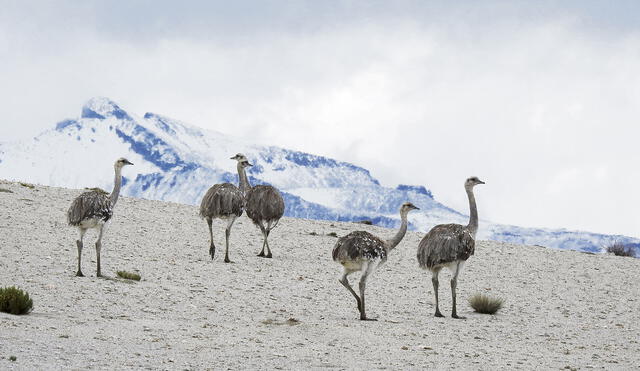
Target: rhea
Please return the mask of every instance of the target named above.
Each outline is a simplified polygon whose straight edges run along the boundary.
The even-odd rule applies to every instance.
[[[272,229],[276,227],[284,213],[285,207],[284,201],[279,191],[274,187],[270,185],[261,185],[251,186],[244,168],[239,173],[239,182],[245,196],[246,202],[245,208],[247,215],[260,230],[263,236],[263,243],[261,252],[258,255],[259,257],[272,258],[272,253],[270,249],[268,238]],[[248,166],[252,166],[244,155],[240,153],[233,157],[241,162],[246,162]],[[265,255],[265,247],[267,252]]]
[[[213,261],[216,247],[214,243],[212,225],[214,219],[221,219],[226,221],[225,238],[225,254],[224,263],[230,263],[229,254],[229,240],[232,227],[236,219],[242,215],[244,208],[245,201],[244,194],[247,190],[241,181],[239,188],[230,183],[215,184],[208,190],[201,201],[200,210],[200,216],[206,219],[210,235],[210,246],[209,253]],[[245,167],[251,166],[246,159],[240,159],[236,156],[230,158],[237,160],[237,170],[240,177],[243,176]]]
[[[118,200],[120,192],[122,180],[121,171],[124,166],[133,164],[125,158],[119,158],[114,165],[115,173],[114,188],[110,194],[98,189],[82,193],[72,203],[67,213],[68,224],[79,228],[79,238],[76,242],[78,253],[76,276],[84,276],[81,270],[81,260],[83,245],[83,239],[87,230],[93,228],[98,229],[98,238],[95,244],[97,260],[97,271],[96,276],[101,277],[101,255],[102,240],[106,225],[112,218],[115,206]]]
[[[366,231],[355,231],[338,239],[332,251],[333,260],[343,266],[343,273],[339,281],[355,298],[360,315],[360,320],[376,320],[367,317],[365,310],[365,294],[366,282],[369,276],[382,264],[387,260],[388,255],[401,241],[406,234],[407,226],[407,216],[410,211],[420,209],[409,202],[405,202],[400,206],[401,226],[395,236],[388,240],[383,240]],[[362,272],[359,284],[359,288],[360,296],[356,293],[349,283],[348,276],[357,271]]]
[[[450,224],[436,225],[426,234],[419,244],[417,255],[417,259],[421,268],[431,271],[436,304],[435,317],[443,317],[439,309],[438,296],[438,288],[439,284],[438,277],[439,273],[443,267],[447,267],[452,273],[451,283],[452,305],[452,318],[465,318],[458,316],[456,309],[456,290],[458,277],[467,259],[474,254],[475,246],[475,239],[478,228],[478,214],[473,189],[476,185],[486,184],[476,177],[470,177],[465,182],[464,187],[468,197],[470,209],[470,219],[468,225]]]

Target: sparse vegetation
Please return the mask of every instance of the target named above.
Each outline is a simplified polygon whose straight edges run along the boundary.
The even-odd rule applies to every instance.
[[[314,231],[313,231],[309,233],[309,235],[314,236],[318,236],[318,233]]]
[[[300,324],[299,320],[294,318],[290,318],[285,321],[280,321],[269,319],[268,319],[261,321],[262,324],[267,325],[283,325],[294,326]]]
[[[17,361],[17,357],[12,355],[12,356],[9,357],[9,360],[13,362]]]
[[[0,288],[0,311],[16,315],[27,314],[33,309],[33,301],[25,291],[12,286],[10,287]]]
[[[469,300],[470,305],[476,312],[486,314],[494,314],[503,307],[504,300],[500,298],[493,298],[487,295],[481,294],[474,294]]]
[[[373,225],[373,222],[370,220],[363,220],[359,221],[354,222],[358,224]]]
[[[141,276],[138,274],[125,271],[117,271],[117,275],[122,278],[132,280],[139,281],[141,280]]]
[[[24,182],[20,182],[19,184],[24,187],[32,189],[33,189],[36,187],[32,184]]]
[[[92,188],[86,187],[85,190],[99,192],[97,193],[104,194],[108,194],[108,192],[98,187],[94,187]]]
[[[612,253],[617,256],[635,257],[636,255],[635,248],[632,246],[623,244],[618,242],[614,242],[614,243],[607,247],[606,250],[608,253]]]
[[[10,189],[0,188],[0,193],[13,193],[13,191],[9,190]]]
[[[331,232],[327,234],[327,236],[336,237],[338,237],[336,232]]]

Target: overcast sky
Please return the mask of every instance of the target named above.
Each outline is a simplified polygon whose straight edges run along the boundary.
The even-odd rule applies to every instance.
[[[157,112],[196,125],[268,144],[324,155],[364,166],[387,187],[401,183],[426,185],[440,202],[466,212],[468,207],[462,184],[469,175],[476,175],[488,183],[476,191],[481,217],[497,222],[527,226],[556,227],[640,236],[640,3],[633,1],[471,1],[467,2],[389,1],[21,1],[0,1],[0,141],[31,137],[65,118],[78,117],[82,104],[92,96],[107,96],[134,113]]]

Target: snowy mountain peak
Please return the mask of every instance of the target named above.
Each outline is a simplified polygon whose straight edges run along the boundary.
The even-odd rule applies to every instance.
[[[105,97],[93,97],[83,106],[82,111],[81,118],[98,119],[104,119],[110,117],[114,117],[118,119],[124,119],[131,120],[130,116],[114,102]]]
[[[466,224],[469,217],[436,201],[425,186],[400,184],[395,188],[384,187],[366,169],[350,163],[299,151],[257,144],[210,130],[205,130],[159,114],[148,112],[142,117],[128,113],[112,100],[97,96],[86,103],[79,118],[58,122],[53,130],[47,130],[33,139],[14,143],[0,143],[0,178],[73,188],[93,187],[112,188],[112,166],[114,159],[125,156],[136,164],[124,177],[122,195],[197,205],[208,188],[217,183],[238,182],[235,161],[228,159],[236,153],[244,153],[254,165],[248,172],[251,184],[271,184],[281,191],[286,203],[286,216],[328,220],[351,221],[369,220],[378,225],[396,228],[399,224],[398,207],[407,200],[421,208],[409,216],[410,227],[425,232],[436,224],[451,223]],[[481,220],[478,238],[567,249],[598,251],[613,241],[640,246],[640,239],[623,236],[611,236],[593,233],[546,229],[535,229],[496,224]]]
[[[428,190],[423,186],[405,185],[401,184],[396,187],[396,190],[402,191],[413,192],[420,194],[425,195],[433,199],[433,196],[430,190]]]

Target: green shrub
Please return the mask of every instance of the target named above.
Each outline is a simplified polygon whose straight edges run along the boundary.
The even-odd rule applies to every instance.
[[[25,314],[29,313],[33,307],[33,301],[29,297],[28,293],[13,286],[11,287],[0,288],[0,311],[16,315]]]
[[[336,237],[338,237],[336,232],[331,232],[327,234],[327,236]]]
[[[470,305],[476,312],[486,314],[495,314],[498,310],[502,308],[504,300],[500,298],[493,298],[487,295],[481,294],[474,294],[469,300]]]
[[[117,275],[122,278],[131,280],[140,281],[141,277],[139,274],[125,271],[117,271]]]

